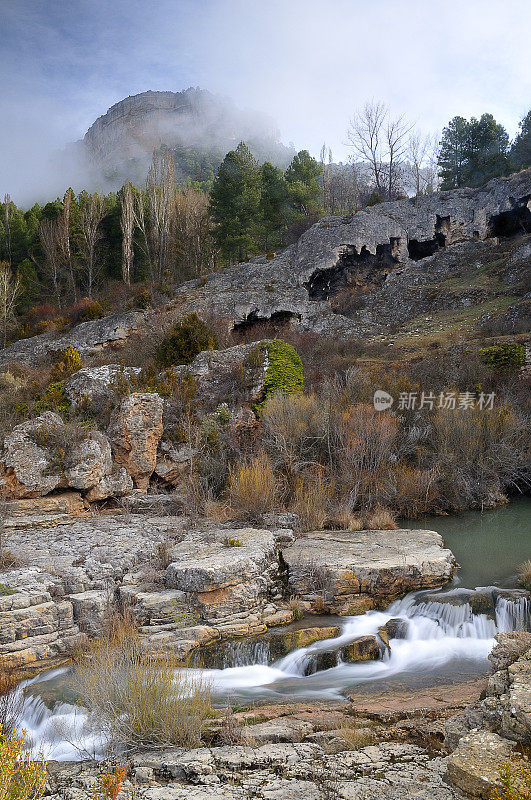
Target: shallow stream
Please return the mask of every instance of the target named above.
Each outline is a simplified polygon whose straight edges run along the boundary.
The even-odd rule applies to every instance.
[[[340,625],[339,635],[275,658],[270,637],[227,644],[217,658],[223,668],[191,670],[209,679],[217,703],[247,704],[258,701],[283,702],[307,699],[342,699],[351,693],[373,695],[391,691],[409,690],[469,680],[489,672],[488,655],[494,644],[495,633],[506,630],[531,629],[531,602],[515,593],[503,593],[502,588],[515,588],[517,566],[531,556],[531,501],[521,500],[503,508],[481,514],[472,512],[457,518],[430,518],[416,522],[409,527],[434,529],[440,532],[460,564],[452,583],[440,590],[415,592],[395,602],[385,612],[373,611],[354,617],[308,618],[297,626]],[[96,755],[101,747],[83,728],[86,716],[82,708],[76,707],[69,680],[70,672],[66,669],[46,672],[21,687],[25,695],[23,726],[48,757],[59,759],[78,759],[81,751]],[[357,663],[343,662],[341,648],[361,636],[374,634],[391,619],[400,621],[401,633],[389,640],[390,650],[384,648],[380,660]],[[323,669],[322,654],[334,652],[334,664]]]

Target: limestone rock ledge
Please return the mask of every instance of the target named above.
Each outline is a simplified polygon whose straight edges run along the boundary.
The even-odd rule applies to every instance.
[[[188,518],[177,516],[145,516],[130,514],[81,518],[68,525],[44,524],[30,527],[21,525],[8,528],[4,544],[24,565],[0,574],[0,582],[9,592],[2,600],[0,659],[10,657],[20,651],[19,663],[44,662],[66,652],[80,632],[90,636],[98,635],[108,611],[126,605],[132,608],[145,643],[158,652],[168,653],[185,662],[194,649],[219,639],[263,634],[268,628],[292,622],[293,612],[286,600],[295,593],[303,597],[303,604],[309,611],[319,610],[312,597],[324,602],[333,613],[361,613],[372,604],[382,605],[407,591],[441,585],[450,578],[455,562],[451,552],[443,548],[441,536],[429,531],[315,532],[293,542],[292,532],[252,528],[233,529],[192,526]]]
[[[450,550],[444,548],[442,537],[434,531],[400,529],[392,531],[314,531],[303,536],[281,552],[289,571],[289,583],[292,591],[311,603],[319,597],[323,608],[333,613],[358,613],[364,610],[363,603],[380,603],[414,590],[444,585],[451,577],[457,563]]]

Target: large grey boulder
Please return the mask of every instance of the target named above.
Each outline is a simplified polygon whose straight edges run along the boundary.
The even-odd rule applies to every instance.
[[[489,799],[495,789],[502,789],[499,772],[501,765],[513,756],[515,744],[491,732],[482,730],[469,733],[461,739],[457,749],[447,758],[447,778],[452,784],[465,793],[468,797]]]
[[[125,472],[114,469],[110,444],[106,435],[98,431],[84,432],[70,429],[58,414],[47,411],[36,418],[20,424],[5,439],[0,478],[8,497],[14,499],[42,497],[57,489],[75,489],[86,493],[89,500],[103,499],[112,495],[118,496],[131,492],[132,482]]]
[[[274,536],[270,531],[249,528],[245,529],[209,531],[208,536],[192,535],[175,545],[172,551],[172,561],[166,570],[165,581],[168,587],[192,594],[204,620],[209,624],[235,622],[242,623],[241,633],[247,632],[250,624],[258,632],[265,629],[265,624],[259,624],[258,619],[279,578],[279,567]]]
[[[220,350],[209,350],[200,352],[191,364],[174,367],[174,373],[178,376],[190,375],[193,379],[196,387],[194,398],[204,412],[212,411],[224,403],[231,412],[239,412],[244,405],[248,407],[262,399],[265,389],[265,377],[269,362],[266,346],[268,341],[264,340],[255,343],[238,345]]]
[[[5,437],[2,460],[3,472],[0,477],[8,496],[14,498],[37,497],[47,494],[65,483],[59,467],[54,462],[52,453],[47,444],[47,432],[64,428],[64,423],[57,414],[47,411],[38,417],[15,426],[11,434]]]
[[[379,600],[387,600],[418,589],[440,586],[449,580],[455,568],[456,561],[450,550],[444,548],[442,537],[434,531],[401,529],[389,531],[314,531],[301,536],[292,546],[283,549],[282,553],[289,570],[289,583],[293,592],[305,598],[321,595],[325,605],[342,606],[363,594]]]

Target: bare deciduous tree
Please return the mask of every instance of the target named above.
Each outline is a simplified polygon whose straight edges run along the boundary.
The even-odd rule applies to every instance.
[[[145,192],[141,191],[137,191],[134,195],[133,201],[134,221],[136,226],[140,230],[142,237],[142,241],[140,247],[144,254],[150,275],[151,282],[154,283],[155,276],[154,275],[150,241],[150,233],[148,219],[145,206]]]
[[[323,197],[323,208],[327,214],[332,214],[331,203],[331,189],[332,167],[333,160],[331,148],[326,146],[326,143],[323,143],[320,153],[321,174]]]
[[[398,194],[400,190],[401,169],[407,150],[408,142],[408,138],[413,126],[406,121],[403,116],[393,119],[388,118],[385,129],[386,152],[385,157],[385,170],[387,181],[387,196],[390,198]]]
[[[0,319],[2,326],[3,347],[7,345],[7,333],[9,321],[13,318],[16,302],[21,290],[20,282],[18,277],[13,277],[10,266],[8,262],[0,262]]]
[[[363,161],[369,163],[376,189],[379,193],[383,193],[382,176],[383,163],[384,131],[385,122],[388,115],[388,109],[382,102],[366,102],[362,110],[357,112],[350,122],[347,134],[348,140],[356,155]]]
[[[175,242],[176,258],[181,278],[188,278],[210,272],[215,267],[216,252],[211,234],[212,222],[209,212],[209,196],[204,192],[190,187],[176,193],[174,217],[175,225]]]
[[[378,194],[390,198],[396,195],[400,190],[401,169],[407,149],[407,138],[412,128],[403,116],[393,119],[389,115],[389,110],[384,103],[372,101],[366,103],[362,110],[357,112],[350,122],[347,134],[348,140],[356,155],[369,165],[375,188]]]
[[[152,249],[156,281],[160,282],[165,271],[169,266],[171,249],[170,244],[171,230],[173,218],[175,191],[175,169],[173,156],[167,148],[163,147],[154,152],[152,162],[148,174],[146,189],[148,200]]]
[[[81,204],[81,227],[83,235],[83,247],[86,267],[87,289],[88,298],[92,298],[92,293],[96,270],[95,265],[95,261],[96,247],[102,236],[100,225],[106,213],[106,204],[104,196],[95,193],[87,196]]]
[[[45,218],[40,221],[38,232],[39,238],[45,261],[44,266],[46,271],[50,277],[53,286],[58,308],[61,309],[61,260],[57,232],[57,221]]]
[[[73,191],[70,187],[66,192],[63,199],[63,207],[62,211],[57,218],[56,233],[59,249],[67,269],[71,291],[75,302],[77,302],[77,288],[75,278],[70,237],[70,223],[72,200]]]
[[[410,177],[410,185],[416,195],[432,192],[436,190],[437,186],[437,167],[438,135],[433,136],[429,135],[424,136],[419,132],[415,132],[409,135],[408,144],[407,157],[409,161]]]
[[[133,198],[133,189],[130,181],[127,181],[122,188],[121,197],[121,208],[120,225],[122,233],[122,258],[121,265],[123,282],[130,287],[131,279],[131,272],[134,254],[133,245],[133,238],[135,222],[135,216]]]

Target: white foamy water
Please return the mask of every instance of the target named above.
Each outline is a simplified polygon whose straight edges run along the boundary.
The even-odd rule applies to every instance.
[[[459,589],[437,595],[448,600],[423,599],[427,592],[413,593],[392,604],[386,612],[371,611],[362,615],[343,619],[339,636],[294,651],[274,663],[268,663],[268,648],[259,642],[250,642],[246,651],[245,645],[229,647],[224,661],[233,663],[223,669],[190,669],[191,674],[200,676],[211,683],[215,697],[224,702],[241,698],[250,701],[254,699],[340,698],[357,685],[385,681],[396,676],[441,675],[451,665],[455,673],[466,666],[471,670],[488,669],[487,657],[494,644],[494,635],[500,631],[531,628],[531,603],[525,599],[511,600],[497,596],[494,617],[474,613],[466,598],[459,597]],[[39,695],[39,681],[48,687],[65,674],[64,670],[45,674],[23,685],[19,691],[27,689],[22,726],[27,730],[35,751],[42,750],[47,758],[66,760],[102,756],[104,743],[93,735],[87,725],[87,714],[83,709],[62,701],[45,704],[45,696],[50,696],[50,690]],[[334,651],[362,636],[375,634],[391,619],[403,620],[407,628],[405,638],[390,639],[390,653],[386,650],[380,660],[360,663],[347,663],[338,658],[337,666],[314,671],[319,653]],[[253,658],[260,663],[244,663]]]

